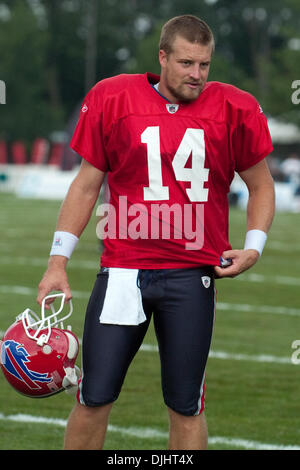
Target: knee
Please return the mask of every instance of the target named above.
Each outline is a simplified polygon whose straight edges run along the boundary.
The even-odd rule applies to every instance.
[[[193,415],[185,415],[173,410],[170,408],[168,408],[169,417],[170,421],[170,425],[173,427],[179,427],[187,433],[192,431],[195,427],[196,426],[202,426],[206,427],[206,421],[204,411],[200,414],[195,416]]]
[[[83,422],[97,421],[108,420],[108,419],[113,403],[105,404],[107,405],[97,406],[93,407],[80,404],[81,403],[76,403],[73,413],[79,419]]]

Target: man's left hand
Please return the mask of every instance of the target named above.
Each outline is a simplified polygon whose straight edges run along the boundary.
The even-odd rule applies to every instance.
[[[247,250],[230,250],[223,252],[222,256],[225,260],[229,259],[233,260],[231,265],[223,268],[215,265],[214,269],[216,278],[233,277],[237,276],[252,267],[256,263],[259,258],[259,254],[258,251],[251,249]]]

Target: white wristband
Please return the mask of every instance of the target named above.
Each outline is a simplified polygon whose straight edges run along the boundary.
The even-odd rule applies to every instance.
[[[244,250],[251,249],[258,251],[260,256],[261,256],[265,244],[267,239],[267,235],[264,231],[256,229],[252,229],[254,230],[249,230],[246,234],[245,242],[244,246]]]
[[[50,253],[50,256],[57,255],[64,256],[70,258],[79,240],[79,238],[73,234],[68,232],[62,231],[55,231],[53,241]]]

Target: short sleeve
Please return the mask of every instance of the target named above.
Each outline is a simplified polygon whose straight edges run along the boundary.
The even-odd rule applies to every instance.
[[[235,131],[233,139],[233,147],[235,162],[235,169],[238,173],[246,170],[252,166],[258,163],[274,150],[266,118],[259,104],[255,100],[255,106],[252,110],[245,113],[241,123],[240,122]]]
[[[84,100],[81,109],[79,117],[70,145],[73,150],[98,169],[104,172],[109,170],[108,162],[103,142],[104,137],[103,136],[102,117],[103,115],[100,96],[97,95],[97,89],[95,85],[87,95]]]

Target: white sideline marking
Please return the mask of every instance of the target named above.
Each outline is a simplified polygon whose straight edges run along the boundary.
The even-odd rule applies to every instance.
[[[259,450],[300,450],[300,447],[293,445],[287,445],[263,443],[249,440],[216,436],[209,438],[209,444],[213,445],[217,444],[235,447],[241,447],[246,449]],[[124,428],[119,426],[109,425],[108,427],[108,431],[139,438],[146,439],[168,439],[168,433],[151,428],[132,427]],[[21,423],[44,424],[59,426],[64,428],[68,422],[64,419],[41,417],[43,416],[34,416],[25,414],[5,415],[0,412],[0,420],[5,421],[9,421]]]

